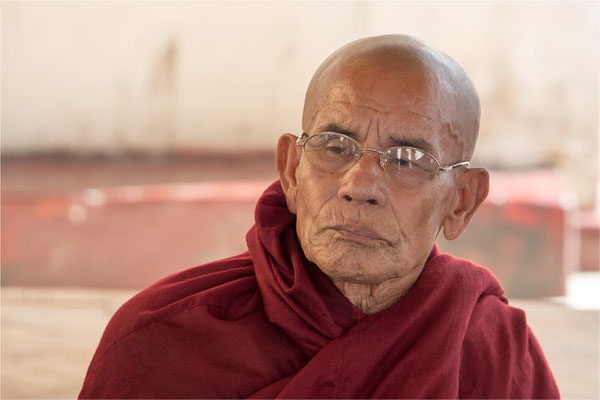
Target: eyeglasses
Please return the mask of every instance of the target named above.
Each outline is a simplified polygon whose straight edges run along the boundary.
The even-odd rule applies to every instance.
[[[297,139],[296,144],[302,147],[304,153],[311,164],[324,171],[331,172],[345,169],[359,161],[365,151],[371,151],[379,154],[380,165],[385,172],[393,181],[402,186],[412,188],[417,187],[435,178],[440,171],[450,171],[455,168],[463,166],[468,167],[470,163],[465,161],[443,167],[434,156],[423,150],[414,147],[406,146],[391,147],[383,151],[362,146],[354,139],[343,134],[332,132],[322,132],[309,137],[305,132]],[[306,135],[307,139],[303,140]]]

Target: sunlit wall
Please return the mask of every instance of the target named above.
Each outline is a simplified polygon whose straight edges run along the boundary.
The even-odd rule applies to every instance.
[[[593,205],[598,176],[599,2],[174,2],[5,2],[1,2],[2,151],[3,155],[59,151],[82,153],[144,151],[152,152],[239,151],[272,149],[279,134],[286,131],[299,133],[303,94],[313,71],[326,56],[343,44],[361,37],[393,32],[414,34],[451,55],[463,65],[480,91],[483,110],[481,134],[475,161],[493,167],[555,166],[564,172],[583,205]]]

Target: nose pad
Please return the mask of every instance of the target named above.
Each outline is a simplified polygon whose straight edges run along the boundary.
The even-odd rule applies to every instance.
[[[379,156],[379,163],[381,168],[385,173],[386,167],[386,161],[384,160],[384,156],[385,155],[381,154]]]

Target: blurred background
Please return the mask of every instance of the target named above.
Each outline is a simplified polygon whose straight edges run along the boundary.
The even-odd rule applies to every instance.
[[[304,92],[315,69],[334,49],[361,37],[390,33],[412,34],[449,54],[463,66],[478,88],[482,105],[481,132],[473,164],[491,169],[491,194],[463,236],[454,242],[438,241],[441,249],[489,267],[502,283],[512,304],[527,311],[529,324],[541,342],[565,398],[600,398],[598,349],[600,296],[599,251],[599,34],[600,2],[216,2],[2,1],[1,6],[1,214],[2,331],[1,398],[63,398],[76,396],[105,324],[116,309],[136,291],[175,271],[245,251],[245,233],[252,225],[255,200],[277,176],[274,166],[275,143],[282,132],[299,133]]]

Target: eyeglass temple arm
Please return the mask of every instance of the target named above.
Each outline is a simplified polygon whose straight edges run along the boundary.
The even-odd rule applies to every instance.
[[[440,167],[440,170],[445,171],[449,171],[453,169],[458,167],[463,166],[469,167],[470,166],[470,162],[468,161],[464,161],[452,165]]]
[[[301,146],[303,146],[306,141],[301,139],[306,135],[306,133],[302,133],[302,135],[298,137],[296,141],[296,145]]]

